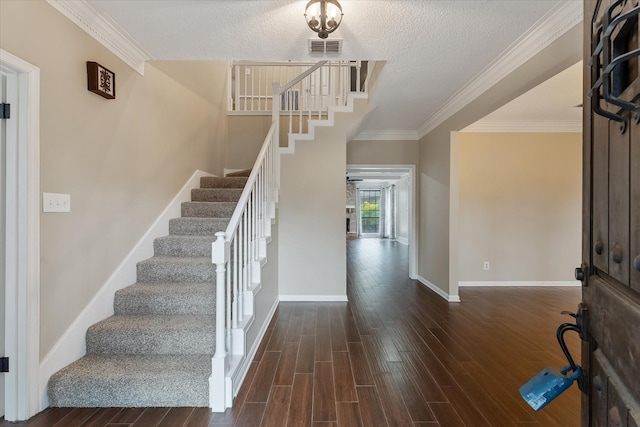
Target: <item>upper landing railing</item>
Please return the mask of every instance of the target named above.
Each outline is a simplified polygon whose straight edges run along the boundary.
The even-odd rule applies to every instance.
[[[272,84],[278,82],[283,89],[293,89],[289,96],[280,98],[280,111],[321,111],[332,105],[344,105],[349,92],[367,92],[367,75],[370,63],[366,61],[327,60],[314,63],[302,62],[259,62],[235,61],[230,64],[228,84],[228,113],[233,114],[271,114],[273,103]],[[320,68],[309,78],[299,78],[308,70],[317,68],[320,63]],[[291,87],[286,87],[292,83]]]

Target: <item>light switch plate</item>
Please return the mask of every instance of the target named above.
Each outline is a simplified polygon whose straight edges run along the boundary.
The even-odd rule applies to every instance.
[[[43,193],[43,212],[70,212],[70,194],[50,193]]]

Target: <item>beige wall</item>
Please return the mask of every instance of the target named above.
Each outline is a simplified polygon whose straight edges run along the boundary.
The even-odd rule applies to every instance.
[[[224,139],[226,148],[225,167],[229,169],[248,169],[252,167],[263,144],[272,122],[272,117],[268,115],[244,116],[236,115],[232,115],[227,117],[227,127]]]
[[[0,5],[0,47],[39,67],[41,71],[40,117],[41,141],[41,191],[71,194],[71,214],[41,214],[41,356],[46,354],[96,293],[171,199],[196,169],[220,174],[220,143],[215,136],[222,103],[216,106],[158,68],[147,64],[143,78],[44,1],[21,1],[1,0]],[[116,73],[116,100],[106,100],[86,90],[86,64],[89,60],[99,62]]]
[[[574,267],[580,264],[581,230],[581,133],[460,133],[459,254],[460,281],[571,281]],[[491,261],[490,271],[483,270],[483,261]]]
[[[418,233],[419,249],[418,274],[446,293],[452,295],[457,295],[457,276],[451,272],[457,272],[457,247],[451,244],[451,240],[456,241],[456,222],[450,224],[450,218],[457,218],[457,181],[450,182],[451,176],[457,176],[457,132],[549,78],[581,60],[582,28],[581,22],[566,33],[464,107],[444,122],[421,138],[419,142],[419,196]]]
[[[450,213],[449,204],[450,140],[450,132],[446,131],[441,135],[434,132],[428,136],[434,140],[427,142],[421,141],[420,151],[419,182],[420,195],[419,199],[418,232],[419,252],[418,275],[449,293],[448,285],[449,279],[449,217]]]
[[[417,164],[419,148],[418,147],[418,141],[378,141],[352,140],[347,145],[347,164],[380,165],[387,164],[391,165],[410,164]]]

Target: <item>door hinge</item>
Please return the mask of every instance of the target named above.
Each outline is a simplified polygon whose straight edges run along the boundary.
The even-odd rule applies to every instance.
[[[10,117],[10,104],[6,103],[0,103],[0,119],[9,119]]]
[[[9,372],[9,357],[1,357],[0,360],[0,373],[4,373]]]

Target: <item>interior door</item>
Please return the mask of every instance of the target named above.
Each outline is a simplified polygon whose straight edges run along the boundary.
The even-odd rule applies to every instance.
[[[586,340],[583,344],[582,361],[586,377],[583,385],[582,426],[601,426],[640,427],[640,111],[636,106],[640,101],[638,25],[638,0],[586,0],[584,20],[585,76],[584,153],[583,264],[576,274],[583,280],[583,306],[587,311],[582,320]]]
[[[0,356],[5,356],[5,263],[5,234],[6,222],[5,218],[6,202],[6,186],[5,182],[6,178],[6,144],[7,140],[6,135],[6,120],[0,119]],[[0,417],[3,417],[5,412],[5,381],[4,374],[0,373]],[[0,71],[0,102],[4,103],[7,102],[6,95],[6,91],[7,80],[6,76]]]

